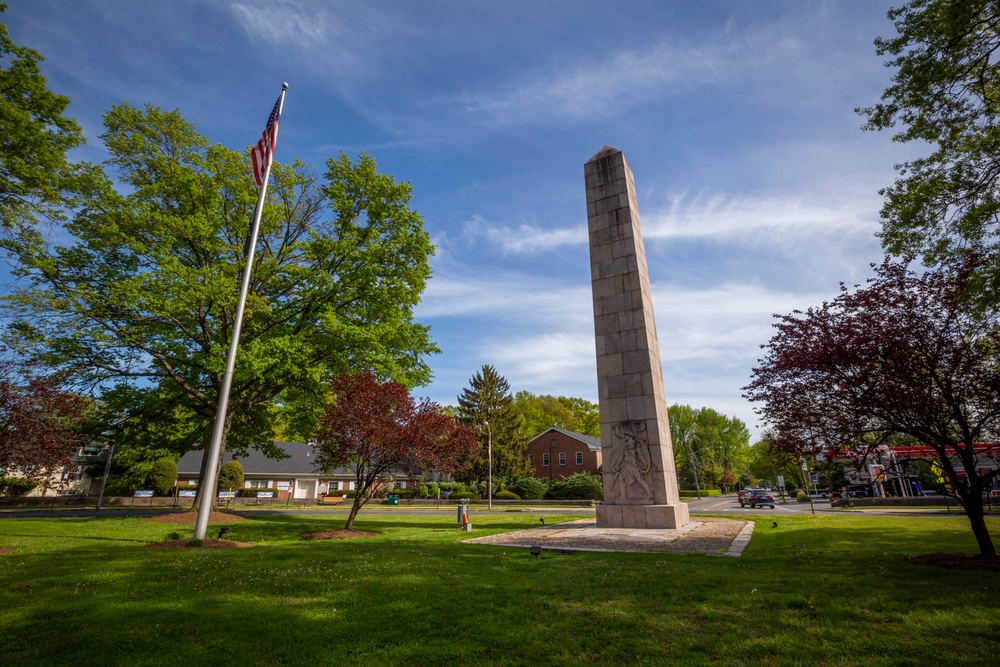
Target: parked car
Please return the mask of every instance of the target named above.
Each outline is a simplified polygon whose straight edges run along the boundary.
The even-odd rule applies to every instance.
[[[771,491],[764,489],[754,489],[750,495],[748,501],[751,508],[755,508],[759,507],[768,506],[773,510],[775,507],[775,499],[773,494]]]

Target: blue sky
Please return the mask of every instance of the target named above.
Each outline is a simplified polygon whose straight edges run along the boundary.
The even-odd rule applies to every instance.
[[[815,305],[835,295],[839,282],[860,283],[879,259],[879,189],[894,180],[893,165],[910,156],[886,136],[862,132],[854,108],[875,103],[892,74],[874,53],[873,39],[893,34],[883,0],[638,1],[614,3],[585,0],[375,2],[142,0],[13,0],[3,17],[15,42],[40,50],[50,87],[74,100],[68,112],[83,125],[89,143],[76,157],[100,162],[101,114],[123,101],[178,109],[212,140],[238,150],[256,141],[283,80],[289,83],[276,155],[279,162],[300,158],[317,167],[341,152],[372,154],[382,171],[413,183],[415,203],[437,248],[433,273],[416,318],[429,326],[443,353],[429,359],[436,379],[414,393],[450,405],[481,365],[491,364],[518,390],[598,400],[582,164],[605,144],[622,150],[635,173],[668,401],[710,407],[758,426],[740,391],[771,332],[772,314]]]

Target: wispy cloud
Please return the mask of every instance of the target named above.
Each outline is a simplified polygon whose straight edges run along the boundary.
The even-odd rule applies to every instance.
[[[524,223],[514,226],[499,225],[491,222],[477,214],[462,224],[462,238],[468,243],[477,243],[484,238],[490,245],[500,248],[504,253],[519,254],[533,254],[545,252],[564,246],[575,246],[587,243],[587,233],[585,223],[575,227],[548,229]]]
[[[230,6],[247,33],[256,38],[261,39],[275,46],[302,49],[312,48],[326,41],[329,33],[338,32],[336,23],[331,22],[314,8],[308,9],[299,3],[291,2],[278,2],[258,3],[235,2]]]
[[[407,41],[405,37],[412,32],[412,27],[394,18],[393,13],[371,4],[362,2],[345,2],[332,5],[294,0],[237,0],[229,5],[239,24],[253,40],[264,42],[286,54],[297,54],[300,67],[327,75],[325,79],[344,92],[351,90],[361,82],[370,81],[382,72],[390,50],[385,46]]]
[[[463,92],[450,100],[469,113],[484,116],[494,123],[513,124],[541,122],[548,123],[563,120],[591,122],[613,116],[624,109],[665,94],[677,94],[699,85],[725,83],[741,69],[760,66],[778,55],[798,50],[798,42],[766,31],[768,39],[762,39],[760,29],[740,36],[727,30],[714,39],[686,45],[681,38],[663,41],[643,49],[623,50],[608,54],[604,59],[563,68],[555,68],[486,92]]]
[[[644,239],[706,239],[719,241],[753,243],[761,238],[774,238],[769,233],[777,232],[783,237],[809,235],[856,235],[870,236],[878,230],[878,224],[870,202],[859,202],[855,199],[810,199],[803,197],[768,197],[736,196],[710,192],[692,193],[685,191],[670,195],[667,205],[642,216]]]
[[[707,192],[693,193],[685,191],[669,195],[666,205],[642,214],[643,237],[648,241],[663,240],[691,240],[730,244],[759,245],[781,243],[799,253],[804,237],[832,237],[845,238],[872,237],[879,227],[870,202],[861,202],[850,197],[837,201],[799,197],[758,197]],[[588,241],[585,223],[573,227],[546,228],[531,224],[506,225],[492,222],[478,215],[463,224],[463,239],[469,243],[485,240],[505,253],[531,255],[547,252],[557,247],[585,245]]]
[[[436,275],[430,280],[417,309],[418,318],[446,317],[451,318],[480,317],[485,316],[511,322],[536,325],[555,318],[561,321],[587,322],[591,316],[590,285],[568,286],[533,275],[512,273],[504,274],[478,274],[470,267],[464,267],[460,274]]]

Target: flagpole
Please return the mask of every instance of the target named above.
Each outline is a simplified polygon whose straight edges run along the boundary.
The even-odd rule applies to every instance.
[[[248,239],[245,265],[242,272],[240,291],[222,385],[219,392],[217,409],[210,446],[206,454],[208,458],[205,479],[199,481],[198,493],[202,494],[194,534],[195,539],[205,539],[207,531],[209,517],[216,493],[217,478],[220,454],[236,357],[256,246],[260,220],[265,199],[270,168],[273,160],[268,159],[264,172],[257,202],[254,211]],[[288,83],[282,83],[282,90],[278,103],[278,114],[280,118],[284,97],[288,87]]]

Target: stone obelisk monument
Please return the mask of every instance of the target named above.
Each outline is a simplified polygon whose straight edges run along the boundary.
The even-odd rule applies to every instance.
[[[598,527],[668,529],[681,527],[689,522],[688,507],[679,499],[660,358],[633,176],[621,151],[605,146],[584,165],[585,174],[596,342],[604,491],[604,503],[597,508]]]

